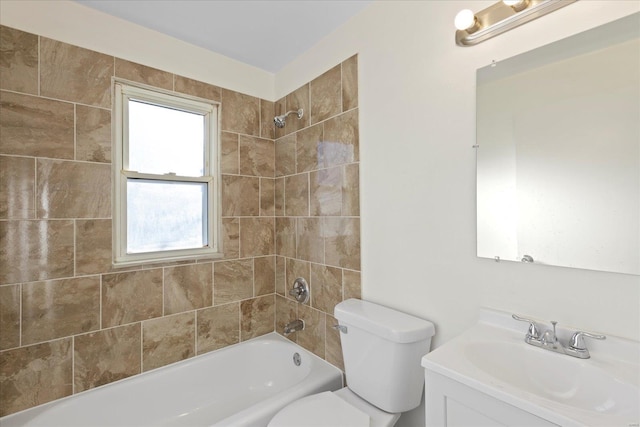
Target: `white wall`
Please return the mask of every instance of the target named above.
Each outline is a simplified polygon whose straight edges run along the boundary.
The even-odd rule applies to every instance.
[[[505,262],[499,263],[476,257],[474,134],[475,130],[475,70],[495,60],[500,60],[640,10],[640,1],[580,1],[479,45],[463,49],[454,45],[453,17],[461,8],[483,9],[493,1],[377,1],[273,77],[273,75],[68,1],[0,1],[0,23],[274,101],[355,53],[359,53],[363,297],[433,320],[437,326],[436,346],[462,332],[473,323],[481,305],[546,319],[556,319],[562,324],[640,340],[640,277],[635,276]]]
[[[274,99],[274,75],[268,72],[151,30],[68,0],[1,0],[0,5],[0,23],[4,25],[149,66],[268,100]]]
[[[286,67],[276,75],[276,96],[282,96],[354,53],[359,53],[363,297],[430,319],[437,324],[436,346],[467,329],[474,321],[481,305],[544,319],[558,320],[560,324],[640,340],[640,277],[636,276],[487,260],[476,258],[475,192],[475,70],[495,60],[504,59],[640,10],[640,1],[580,1],[474,47],[461,48],[454,44],[453,18],[459,9],[481,10],[493,1],[377,1]]]

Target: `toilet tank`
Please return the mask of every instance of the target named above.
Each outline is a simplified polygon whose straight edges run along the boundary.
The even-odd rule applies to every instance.
[[[348,388],[365,400],[383,410],[392,413],[403,412],[413,409],[420,404],[424,381],[421,359],[430,349],[431,339],[435,332],[434,323],[373,303],[355,299],[350,299],[337,304],[334,310],[334,316],[347,331],[341,330],[341,342]]]

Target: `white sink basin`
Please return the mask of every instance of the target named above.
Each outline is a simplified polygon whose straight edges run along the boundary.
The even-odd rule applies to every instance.
[[[524,342],[527,327],[510,319],[509,314],[486,310],[491,313],[469,330],[423,357],[422,366],[429,371],[439,374],[556,425],[569,426],[637,426],[640,422],[640,343],[609,336],[605,341],[588,341],[587,345],[591,353],[591,359],[579,359],[532,346]],[[558,328],[558,335],[563,343],[572,332]]]
[[[465,355],[470,362],[485,373],[504,383],[551,401],[583,410],[620,416],[637,416],[640,399],[640,390],[637,385],[631,384],[599,367],[592,359],[583,360],[551,352],[528,345],[523,341],[518,343],[506,342],[472,342],[465,347]]]

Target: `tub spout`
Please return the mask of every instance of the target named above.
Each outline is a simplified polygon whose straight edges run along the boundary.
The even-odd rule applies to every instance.
[[[303,330],[305,325],[304,326],[304,321],[300,319],[290,322],[285,325],[283,333],[285,337],[292,333],[298,331]]]

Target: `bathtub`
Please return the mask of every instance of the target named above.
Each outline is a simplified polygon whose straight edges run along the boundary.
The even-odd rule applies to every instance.
[[[217,426],[266,426],[275,413],[292,401],[310,394],[342,388],[342,371],[275,333],[270,334],[135,376],[1,418],[0,423],[3,427],[16,426],[78,427],[101,426]],[[299,367],[294,363],[295,353],[301,357]]]

